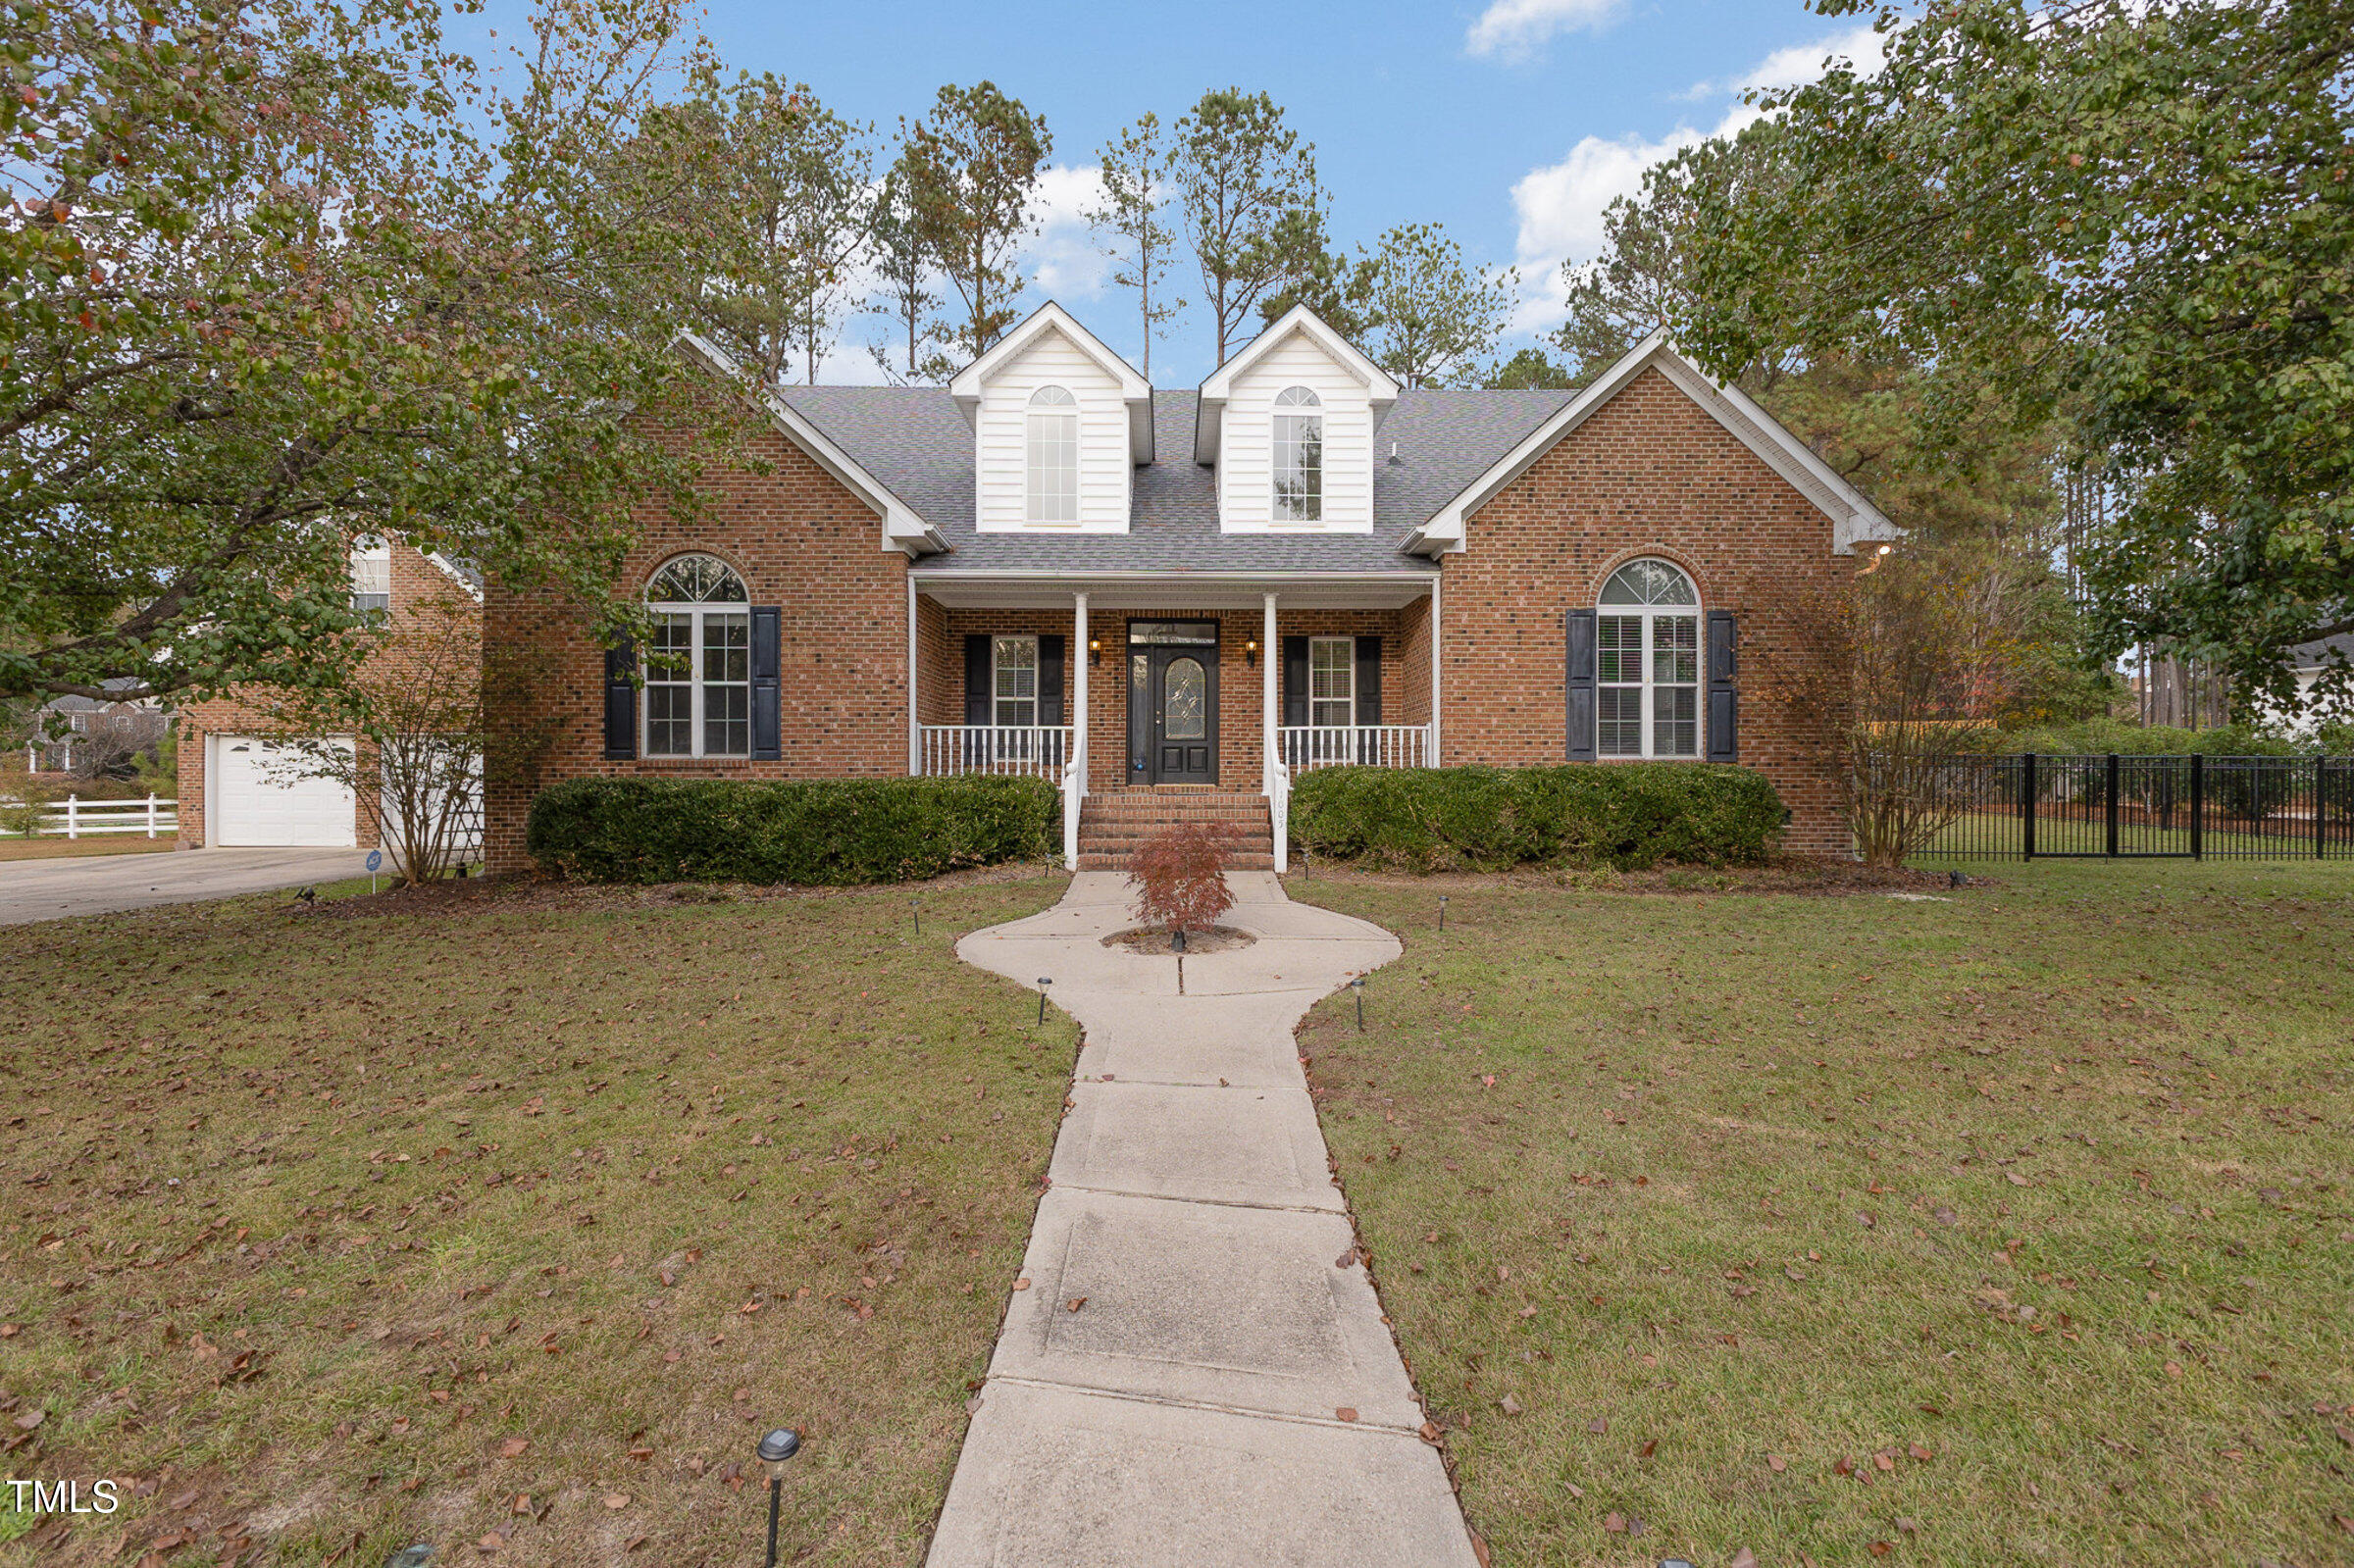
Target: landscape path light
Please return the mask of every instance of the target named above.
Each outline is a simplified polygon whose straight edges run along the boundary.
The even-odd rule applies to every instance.
[[[910,903],[914,935],[920,936],[920,900],[911,898]]]
[[[1366,982],[1364,977],[1360,975],[1352,979],[1350,983],[1356,998],[1356,1023],[1359,1034],[1365,1031],[1363,1008],[1363,994]]]
[[[1447,895],[1440,895],[1439,900],[1439,909],[1438,930],[1443,932],[1445,928],[1448,899]]]
[[[776,1568],[782,1481],[785,1466],[799,1450],[801,1443],[799,1436],[794,1430],[780,1428],[768,1432],[758,1442],[756,1452],[758,1459],[767,1466],[770,1484],[766,1561],[769,1568]]]
[[[1039,977],[1038,982],[1040,992],[1038,1023],[1043,1027],[1047,1005],[1048,991],[1052,983],[1050,977]]]

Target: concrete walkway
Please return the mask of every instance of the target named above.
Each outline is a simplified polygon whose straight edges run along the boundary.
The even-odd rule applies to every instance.
[[[1119,874],[1081,873],[1054,909],[967,936],[957,949],[964,960],[1029,985],[1051,976],[1051,999],[1080,1020],[1086,1038],[1030,1244],[930,1552],[930,1568],[1135,1568],[1474,1566],[1474,1553],[1438,1453],[1416,1436],[1424,1417],[1355,1248],[1291,1035],[1317,998],[1400,954],[1396,939],[1369,924],[1288,901],[1271,873],[1232,873],[1237,902],[1226,923],[1259,936],[1253,946],[1184,959],[1179,960],[1103,947],[1101,936],[1131,927],[1132,888]]]
[[[208,848],[189,852],[173,851],[0,862],[0,924],[15,924],[223,898],[364,876],[367,851],[349,848]]]

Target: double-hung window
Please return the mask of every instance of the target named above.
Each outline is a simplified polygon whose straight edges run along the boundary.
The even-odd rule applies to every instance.
[[[1319,522],[1322,515],[1322,461],[1323,418],[1319,396],[1309,388],[1295,385],[1277,394],[1272,420],[1273,518],[1278,523]]]
[[[1034,635],[1003,635],[993,638],[993,723],[999,729],[1030,729],[1038,724],[1039,640]]]
[[[362,612],[387,612],[390,605],[390,546],[386,539],[378,535],[363,535],[354,541],[349,553],[353,608]]]
[[[1692,580],[1676,567],[1658,560],[1637,560],[1616,571],[1605,585],[1596,614],[1598,752],[1602,756],[1679,758],[1700,755],[1700,604]]]
[[[747,757],[750,753],[750,632],[745,588],[736,573],[715,557],[700,554],[677,557],[658,570],[646,590],[652,626],[645,666],[645,755],[649,757]]]
[[[1026,422],[1026,521],[1035,524],[1074,524],[1078,523],[1079,423],[1077,400],[1061,386],[1049,385],[1039,388],[1030,399]]]
[[[1355,639],[1347,636],[1309,638],[1309,723],[1316,728],[1346,728],[1355,724]]]

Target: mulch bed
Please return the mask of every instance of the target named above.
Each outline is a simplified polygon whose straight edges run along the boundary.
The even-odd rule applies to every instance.
[[[1102,938],[1102,945],[1117,948],[1143,956],[1179,956],[1172,947],[1170,935],[1164,929],[1146,927],[1113,934]],[[1257,938],[1250,933],[1222,926],[1188,932],[1185,955],[1196,956],[1232,950],[1254,944]]]

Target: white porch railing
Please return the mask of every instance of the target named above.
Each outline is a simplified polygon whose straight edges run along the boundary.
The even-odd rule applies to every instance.
[[[1374,725],[1370,726],[1286,727],[1280,730],[1280,758],[1294,774],[1324,766],[1355,765],[1396,768],[1420,768],[1433,765],[1430,726]]]
[[[1069,727],[995,727],[954,725],[918,727],[920,775],[934,777],[975,773],[1039,777],[1059,783],[1073,758],[1073,730]]]
[[[45,835],[62,835],[74,840],[88,835],[142,834],[149,838],[177,834],[177,799],[150,795],[146,798],[82,801],[73,794],[45,809],[39,831]]]

